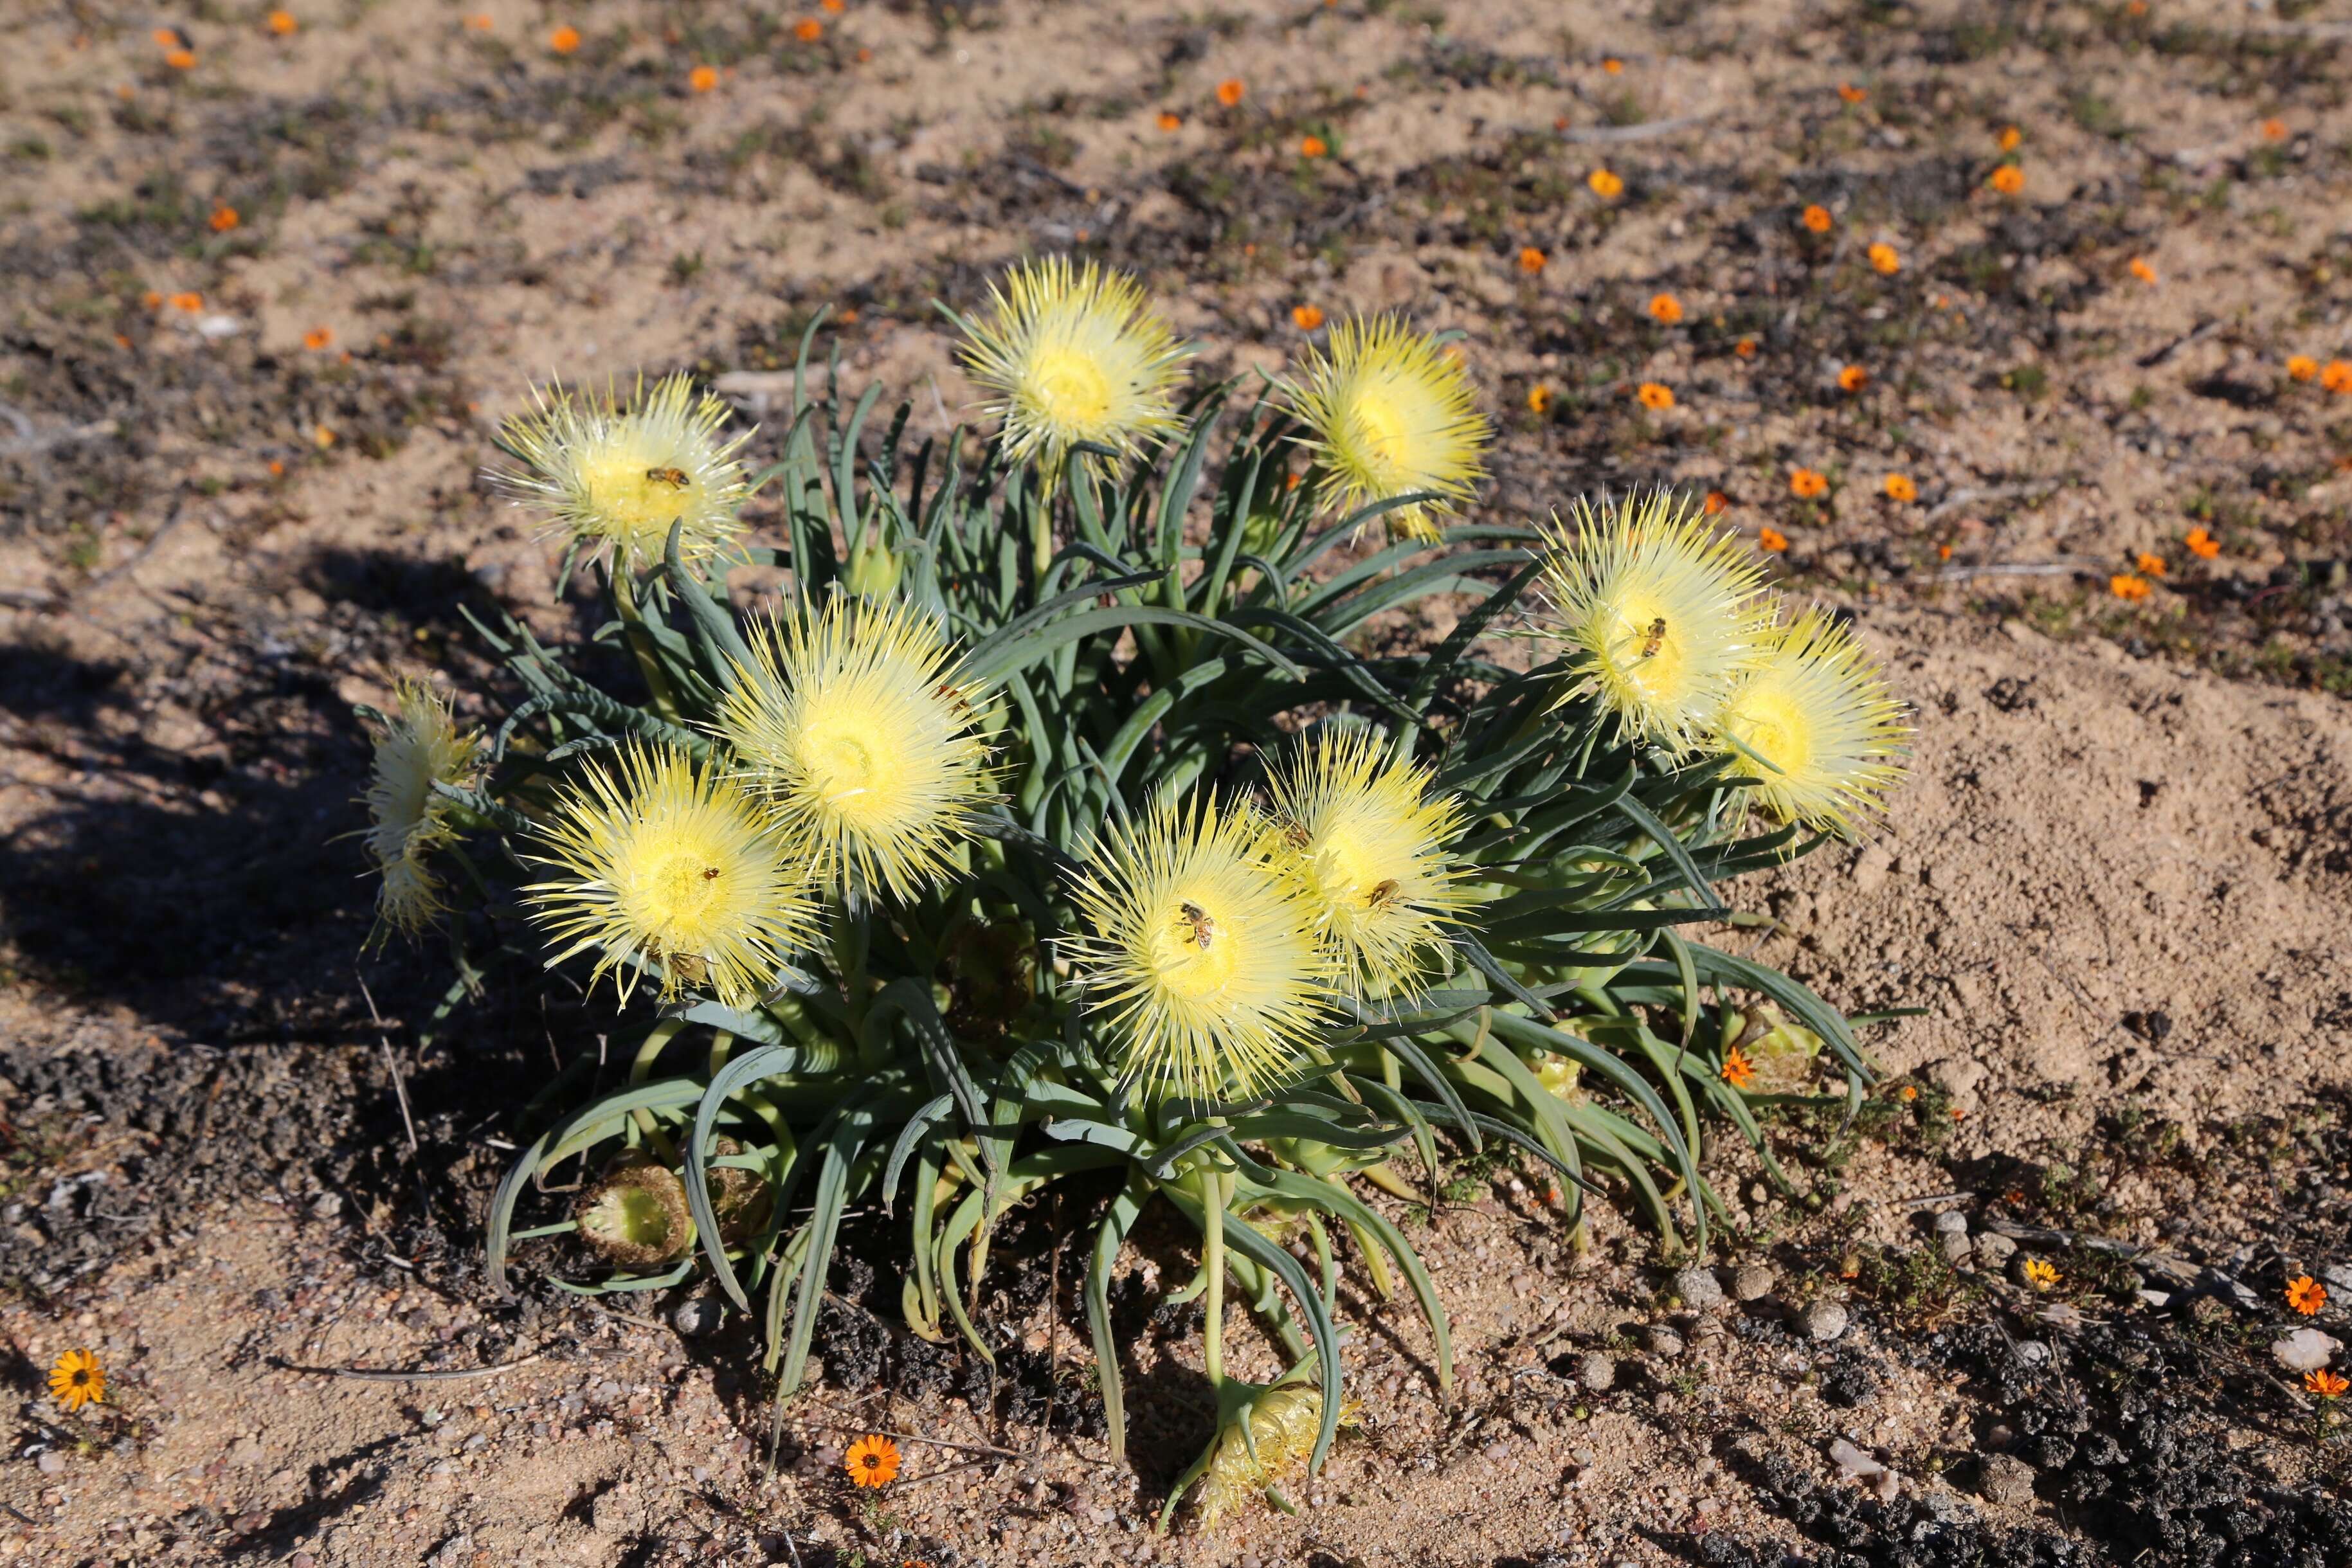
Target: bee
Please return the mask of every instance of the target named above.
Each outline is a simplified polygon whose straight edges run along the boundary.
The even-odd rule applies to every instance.
[[[1214,933],[1213,922],[1207,913],[1193,902],[1186,901],[1180,904],[1180,910],[1190,931],[1190,937],[1202,952],[1210,950]]]
[[[1368,896],[1368,905],[1374,909],[1381,908],[1393,900],[1401,891],[1399,882],[1392,878],[1383,880],[1373,887]]]
[[[1667,631],[1667,622],[1664,616],[1659,616],[1652,621],[1637,657],[1645,660],[1653,657],[1659,652]]]
[[[674,466],[659,466],[646,468],[645,477],[649,481],[663,484],[680,490],[687,488],[691,484],[690,476],[681,468]]]
[[[1286,844],[1293,850],[1303,853],[1312,847],[1312,838],[1305,825],[1295,819],[1286,817],[1281,820],[1280,831]]]
[[[721,873],[719,867],[706,867],[701,873],[702,880],[707,882],[717,880]]]
[[[709,976],[708,965],[700,956],[686,953],[673,953],[667,956],[667,964],[688,984],[699,987],[707,983]]]
[[[935,689],[935,695],[953,712],[960,722],[970,724],[974,716],[963,691],[952,683],[941,682]]]

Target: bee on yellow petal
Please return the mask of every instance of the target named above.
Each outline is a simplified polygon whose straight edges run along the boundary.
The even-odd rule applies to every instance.
[[[1322,732],[1276,764],[1268,779],[1276,862],[1307,895],[1323,935],[1339,955],[1341,987],[1363,996],[1412,995],[1424,988],[1441,963],[1445,925],[1473,902],[1448,850],[1463,821],[1456,801],[1433,792],[1428,768],[1393,760],[1388,742],[1373,730]]]
[[[744,529],[738,512],[750,492],[739,455],[751,433],[724,435],[730,407],[714,394],[698,393],[689,377],[678,373],[646,388],[641,382],[625,404],[608,389],[601,395],[553,387],[534,391],[534,409],[504,423],[498,444],[520,466],[492,472],[492,482],[521,505],[541,512],[551,536],[568,536],[593,551],[609,554],[624,571],[661,559],[673,526],[681,526],[681,557],[690,562],[709,559]]]
[[[1568,524],[1555,517],[1546,528],[1543,580],[1550,604],[1537,632],[1573,661],[1577,680],[1563,698],[1590,694],[1625,733],[1679,755],[1696,748],[1735,681],[1754,661],[1769,629],[1760,568],[1734,535],[1708,524],[1696,499],[1662,490],[1598,506],[1579,500]]]
[[[1346,320],[1331,329],[1326,347],[1309,351],[1301,385],[1291,390],[1292,409],[1308,430],[1307,444],[1330,478],[1323,492],[1326,509],[1349,515],[1373,504],[1419,493],[1434,497],[1382,514],[1391,537],[1433,542],[1439,536],[1438,519],[1469,499],[1483,474],[1481,455],[1491,435],[1491,425],[1477,410],[1467,368],[1432,335],[1415,332],[1399,317]]]
[[[1336,964],[1307,895],[1270,860],[1269,823],[1248,807],[1221,810],[1213,798],[1162,805],[1103,830],[1073,881],[1073,895],[1087,933],[1066,940],[1065,948],[1088,993],[1093,1016],[1115,1036],[1127,1076],[1153,1095],[1209,1099],[1252,1092],[1273,1081],[1326,1015]]]
[[[1754,662],[1738,674],[1714,723],[1718,741],[1748,763],[1757,780],[1754,795],[1773,816],[1818,831],[1853,838],[1864,821],[1883,809],[1885,793],[1900,776],[1911,730],[1880,669],[1843,627],[1818,611],[1811,611],[1766,637]]]
[[[814,612],[797,611],[751,630],[752,662],[722,701],[713,727],[741,762],[740,779],[764,800],[820,880],[840,883],[862,899],[886,894],[902,903],[951,873],[955,852],[971,840],[971,817],[989,798],[989,744],[982,727],[982,691],[963,676],[958,653],[927,619],[903,603],[882,605],[845,596]]]
[[[1004,455],[1014,463],[1039,458],[1047,468],[1059,469],[1074,446],[1086,442],[1132,456],[1145,442],[1175,429],[1177,394],[1191,348],[1179,340],[1131,276],[1089,262],[1079,267],[1064,256],[1016,266],[991,292],[987,311],[965,325],[961,358],[971,379],[989,396],[988,411],[1002,421]]]

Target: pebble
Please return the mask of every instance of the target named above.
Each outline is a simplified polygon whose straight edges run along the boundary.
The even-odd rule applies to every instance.
[[[1949,1236],[1954,1235],[1966,1236],[1969,1228],[1966,1214],[1958,1210],[1945,1210],[1935,1216],[1934,1228],[1938,1234]]]
[[[1860,1479],[1874,1478],[1885,1472],[1885,1466],[1846,1438],[1841,1437],[1832,1441],[1829,1448],[1829,1456],[1845,1479]]]
[[[2306,1327],[2294,1331],[2274,1341],[2271,1346],[2273,1355],[2285,1370],[2295,1373],[2307,1373],[2326,1366],[2341,1347],[2340,1342],[2318,1329]]]
[[[2038,1340],[2026,1340],[2015,1344],[2014,1354],[2019,1361],[2029,1366],[2039,1366],[2049,1361],[2052,1354],[2050,1345]]]
[[[1645,1333],[1645,1343],[1650,1353],[1663,1359],[1675,1359],[1683,1354],[1685,1347],[1682,1336],[1670,1327],[1662,1324],[1650,1326]]]
[[[1957,1267],[1969,1260],[1974,1250],[1970,1237],[1963,1232],[1941,1232],[1940,1237],[1942,1250],[1948,1261]]]
[[[717,1298],[695,1295],[678,1302],[672,1312],[673,1327],[680,1334],[688,1338],[707,1333],[718,1326],[724,1312]]]
[[[1616,1379],[1616,1367],[1614,1360],[1605,1353],[1592,1352],[1584,1356],[1580,1366],[1580,1378],[1585,1388],[1593,1393],[1605,1393],[1613,1386]]]
[[[1823,1342],[1834,1340],[1845,1332],[1849,1322],[1849,1313],[1843,1304],[1823,1297],[1810,1303],[1803,1311],[1802,1324],[1807,1333],[1814,1340]]]
[[[45,1449],[38,1455],[37,1466],[40,1473],[47,1475],[56,1475],[63,1472],[67,1467],[67,1460],[63,1452],[56,1449]]]
[[[1673,1278],[1673,1289],[1686,1308],[1697,1312],[1706,1312],[1723,1305],[1726,1300],[1721,1285],[1711,1270],[1703,1266],[1692,1265],[1677,1271]]]
[[[1987,1231],[1975,1237],[1972,1244],[1976,1254],[1990,1265],[1997,1269],[2007,1261],[2017,1250],[2014,1240],[1997,1232]]]
[[[2013,1457],[2001,1454],[1979,1454],[1977,1462],[1977,1483],[1979,1491],[1988,1501],[2003,1506],[2028,1506],[2033,1500],[2036,1472],[2032,1466]]]
[[[2321,1280],[2334,1291],[2352,1293],[2352,1263],[2335,1263],[2323,1266],[2319,1271]]]
[[[1741,1266],[1735,1273],[1731,1292],[1740,1301],[1752,1301],[1761,1299],[1771,1291],[1775,1283],[1772,1270],[1763,1264],[1751,1262]]]

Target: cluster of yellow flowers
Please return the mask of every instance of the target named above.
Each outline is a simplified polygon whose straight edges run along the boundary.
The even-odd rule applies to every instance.
[[[828,904],[906,903],[968,871],[976,818],[992,803],[991,754],[1003,710],[938,626],[917,611],[845,595],[755,623],[715,712],[686,743],[634,741],[584,768],[530,826],[543,878],[523,891],[558,963],[586,954],[624,996],[648,976],[667,1000],[689,988],[745,1007],[769,990],[791,955],[818,938]],[[1465,918],[1475,896],[1450,852],[1462,809],[1375,732],[1331,726],[1269,761],[1265,799],[1162,800],[1103,831],[1070,890],[1087,931],[1066,949],[1098,1011],[1123,1039],[1129,1075],[1162,1092],[1205,1095],[1264,1082],[1346,998],[1415,995],[1441,970],[1445,924]],[[1553,520],[1541,547],[1551,604],[1533,631],[1569,664],[1561,701],[1588,695],[1633,739],[1677,758],[1711,747],[1752,763],[1759,799],[1781,820],[1850,833],[1893,780],[1907,731],[1881,676],[1841,625],[1817,612],[1784,616],[1747,559],[1664,493]],[[519,465],[496,477],[576,549],[609,553],[616,590],[677,530],[687,559],[710,559],[739,538],[749,486],[723,404],[677,375],[622,399],[555,391],[505,429],[500,444]],[[1003,423],[1003,452],[1049,468],[1138,454],[1175,429],[1186,348],[1127,276],[1057,259],[1015,268],[965,333],[964,363]],[[1322,508],[1350,515],[1382,501],[1392,534],[1424,540],[1474,495],[1489,432],[1459,353],[1392,317],[1339,324],[1288,392]],[[437,697],[405,686],[376,753],[369,846],[385,879],[380,907],[385,924],[415,929],[441,909],[440,885],[425,866],[480,749]]]

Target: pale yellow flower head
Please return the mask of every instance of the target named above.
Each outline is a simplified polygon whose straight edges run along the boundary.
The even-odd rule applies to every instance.
[[[1425,491],[1441,498],[1382,514],[1391,537],[1433,541],[1439,537],[1438,518],[1469,500],[1483,472],[1481,455],[1492,428],[1477,409],[1465,363],[1430,335],[1415,332],[1398,316],[1344,320],[1330,329],[1328,350],[1309,350],[1302,386],[1292,391],[1293,411],[1310,433],[1307,441],[1328,476],[1320,497],[1327,509],[1349,515],[1372,503]]]
[[[1576,502],[1567,525],[1555,517],[1546,528],[1543,580],[1550,603],[1538,632],[1576,661],[1579,678],[1567,695],[1591,695],[1630,736],[1680,756],[1699,746],[1735,682],[1754,664],[1770,632],[1769,610],[1759,567],[1731,535],[1712,532],[1695,500],[1661,490],[1619,501]]]
[[[1715,720],[1715,734],[1738,759],[1734,769],[1756,778],[1755,798],[1778,819],[1852,839],[1884,808],[1886,792],[1900,777],[1911,730],[1880,669],[1842,625],[1818,610],[1811,610],[1768,638],[1759,659],[1732,686]]]
[[[659,970],[658,989],[666,1000],[692,988],[733,1007],[750,1006],[768,988],[787,957],[816,934],[816,908],[804,866],[765,807],[713,762],[697,763],[682,751],[631,744],[609,761],[590,765],[584,784],[568,787],[540,831],[541,850],[526,857],[554,874],[522,890],[535,918],[560,948],[548,958],[551,967],[585,951],[598,955],[590,984],[610,970],[625,1002],[644,963]]]
[[[986,409],[1003,422],[1005,456],[1015,463],[1036,457],[1057,468],[1076,444],[1089,442],[1131,456],[1148,439],[1175,429],[1177,394],[1190,347],[1180,341],[1131,276],[1088,262],[1077,267],[1065,256],[1016,265],[992,290],[987,310],[968,324],[961,356],[966,371],[990,399]]]
[[[425,862],[430,853],[455,835],[447,821],[452,803],[434,792],[434,783],[461,784],[471,774],[479,745],[478,735],[458,733],[448,701],[422,682],[403,680],[397,687],[394,707],[374,747],[370,783],[365,797],[372,823],[365,836],[366,850],[383,879],[376,904],[380,927],[417,932],[444,908],[440,881]]]
[[[1263,1497],[1269,1488],[1279,1487],[1299,1472],[1312,1453],[1319,1430],[1324,1401],[1318,1387],[1297,1384],[1265,1389],[1255,1396],[1244,1415],[1220,1429],[1196,1492],[1201,1526],[1206,1528]],[[1355,1401],[1343,1402],[1338,1425],[1350,1428],[1358,1423]]]
[[[1095,1014],[1118,1039],[1127,1071],[1151,1094],[1212,1099],[1264,1087],[1290,1061],[1324,1016],[1335,965],[1305,894],[1269,862],[1266,821],[1246,808],[1222,810],[1212,799],[1156,806],[1139,819],[1111,823],[1097,840],[1072,891],[1087,934],[1069,940],[1066,948],[1088,991]]]
[[[1460,808],[1451,798],[1433,794],[1428,768],[1392,760],[1388,742],[1373,731],[1324,731],[1276,766],[1269,776],[1275,862],[1307,896],[1324,938],[1339,956],[1341,985],[1359,996],[1413,995],[1425,988],[1443,962],[1444,923],[1459,915],[1473,900],[1447,850],[1462,823]]]
[[[499,443],[521,466],[493,472],[492,480],[520,503],[543,514],[550,536],[572,538],[593,551],[609,552],[621,570],[661,560],[672,526],[681,525],[680,556],[690,562],[712,557],[744,529],[738,512],[750,492],[739,455],[751,433],[724,436],[730,407],[714,394],[697,392],[690,378],[680,372],[646,388],[641,381],[625,405],[608,388],[601,394],[555,386],[534,390],[534,409],[506,422]]]
[[[903,902],[951,873],[956,852],[972,839],[971,818],[990,799],[983,692],[962,674],[958,654],[930,622],[908,607],[841,596],[814,613],[803,607],[751,630],[752,662],[722,700],[714,727],[740,762],[740,777],[769,803],[785,831],[813,863],[819,879],[845,884],[862,896],[885,892]]]

